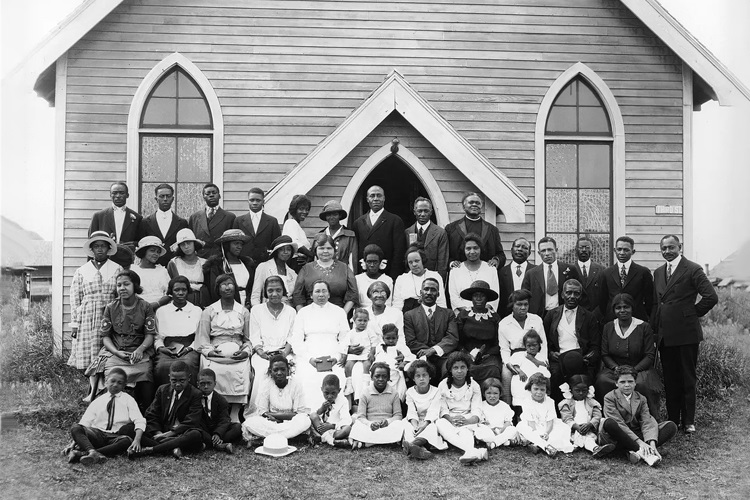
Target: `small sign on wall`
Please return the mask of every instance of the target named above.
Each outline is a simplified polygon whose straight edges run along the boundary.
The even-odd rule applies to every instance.
[[[683,209],[682,205],[655,205],[655,213],[658,215],[683,215]]]

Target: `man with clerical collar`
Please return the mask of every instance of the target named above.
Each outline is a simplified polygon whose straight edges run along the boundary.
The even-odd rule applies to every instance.
[[[502,318],[512,313],[512,306],[508,306],[508,297],[513,291],[522,289],[523,280],[529,267],[528,260],[530,253],[531,246],[529,242],[526,238],[521,237],[514,240],[511,247],[511,253],[512,261],[507,265],[501,268],[499,272],[499,281],[500,293],[498,311]]]
[[[563,304],[550,311],[544,318],[544,328],[547,335],[552,391],[553,398],[558,402],[562,399],[559,386],[566,381],[570,376],[578,374],[586,374],[591,381],[598,367],[600,356],[601,334],[599,324],[593,313],[580,306],[580,302],[583,292],[582,284],[576,279],[568,279],[563,286]]]
[[[599,280],[601,274],[606,267],[591,260],[593,249],[593,241],[587,236],[580,236],[577,241],[575,250],[577,257],[576,269],[581,278],[581,283],[583,287],[583,294],[580,301],[580,306],[595,314],[598,319],[600,317],[599,306],[600,285]]]
[[[221,255],[221,250],[220,246],[215,245],[214,241],[222,235],[227,230],[232,228],[236,217],[233,213],[224,210],[218,205],[221,198],[219,187],[212,183],[205,184],[202,191],[205,204],[204,208],[192,214],[189,219],[188,223],[196,238],[206,243],[202,249],[198,250],[198,255],[203,258],[207,258],[213,255]]]
[[[629,293],[634,299],[633,317],[648,322],[653,308],[653,278],[649,269],[634,262],[632,257],[636,252],[633,239],[627,236],[622,236],[616,239],[614,250],[617,262],[603,271],[600,282],[600,290],[599,305],[604,324],[615,319],[612,302],[615,296],[622,293]]]
[[[439,284],[436,279],[427,277],[423,282],[420,293],[421,297],[421,305],[409,311],[404,314],[404,337],[407,345],[414,355],[421,359],[424,359],[435,368],[438,381],[445,373],[445,365],[448,355],[458,347],[458,331],[455,315],[452,310],[438,306],[436,302],[439,295]]]
[[[166,267],[167,263],[174,257],[174,253],[170,248],[176,241],[177,232],[181,229],[188,227],[188,222],[184,219],[176,215],[171,209],[174,199],[174,188],[168,184],[164,183],[157,186],[154,191],[157,204],[157,208],[155,212],[144,219],[144,230],[147,236],[156,236],[161,239],[167,251],[159,259],[157,263]]]
[[[527,271],[521,288],[531,291],[532,296],[529,301],[529,312],[544,318],[546,312],[556,308],[563,302],[563,284],[569,279],[581,280],[574,266],[558,261],[557,256],[557,244],[553,237],[545,236],[538,241],[538,252],[543,262]]]
[[[405,231],[407,242],[410,246],[422,247],[427,257],[423,264],[426,269],[438,272],[445,282],[448,267],[449,247],[447,234],[444,229],[431,222],[431,218],[433,214],[433,204],[428,198],[418,197],[414,203],[413,210],[417,221]]]
[[[465,213],[464,217],[447,225],[445,229],[449,239],[449,255],[451,267],[456,267],[466,259],[463,248],[464,238],[467,234],[472,233],[479,235],[482,241],[480,259],[487,262],[491,266],[500,268],[505,264],[506,259],[500,238],[499,231],[495,225],[484,220],[481,216],[483,205],[482,199],[476,192],[471,192],[464,195],[462,205]]]
[[[395,281],[398,276],[404,272],[405,262],[406,240],[404,223],[400,217],[384,209],[385,199],[385,192],[380,186],[374,185],[367,190],[367,200],[370,210],[353,222],[352,228],[357,238],[358,255],[357,261],[364,259],[364,248],[371,244],[376,244],[382,249],[387,263],[384,272]]]
[[[89,229],[89,235],[96,231],[104,231],[108,234],[118,243],[135,247],[136,242],[145,236],[141,215],[127,207],[126,203],[129,196],[128,186],[123,182],[115,182],[110,187],[109,195],[112,202],[111,207],[95,213],[92,218]]]

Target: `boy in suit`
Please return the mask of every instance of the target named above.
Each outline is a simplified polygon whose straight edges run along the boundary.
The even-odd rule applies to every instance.
[[[681,425],[686,433],[695,433],[696,384],[697,380],[696,368],[700,341],[704,340],[699,318],[708,313],[718,302],[718,295],[700,265],[690,261],[681,255],[682,245],[678,237],[674,235],[663,236],[660,245],[662,254],[666,263],[654,271],[654,302],[657,306],[652,318],[651,325],[654,330],[663,368],[668,418]],[[696,303],[697,295],[702,298]]]
[[[603,414],[599,435],[599,446],[613,444],[627,450],[629,462],[636,464],[643,459],[648,465],[653,466],[660,462],[662,457],[657,448],[672,439],[678,430],[675,423],[671,421],[658,423],[650,413],[646,398],[635,390],[635,383],[636,372],[633,367],[626,365],[620,365],[615,370],[617,378],[617,388],[611,391],[604,397]]]
[[[439,292],[439,285],[437,280],[433,278],[427,278],[422,282],[421,295],[421,305],[404,314],[404,337],[407,345],[413,354],[418,358],[424,359],[434,367],[438,380],[445,374],[445,365],[448,354],[455,350],[458,344],[458,331],[454,311],[438,306],[436,302]]]
[[[635,252],[634,240],[627,236],[621,236],[616,241],[614,250],[618,262],[602,272],[600,280],[600,287],[599,310],[603,317],[603,324],[615,319],[613,310],[612,299],[620,293],[628,293],[634,298],[633,316],[643,321],[648,321],[652,312],[653,298],[653,279],[649,269],[634,262],[631,258]]]
[[[508,265],[501,268],[499,272],[499,282],[500,294],[499,299],[498,312],[502,319],[512,313],[512,307],[508,306],[508,300],[511,293],[522,288],[524,278],[529,268],[528,258],[530,254],[531,245],[526,238],[518,238],[512,242],[511,251],[512,261]]]
[[[183,451],[200,451],[205,447],[200,429],[202,417],[201,391],[189,384],[189,369],[185,361],[176,361],[171,365],[169,374],[170,382],[159,387],[152,403],[146,413],[146,432],[140,441],[136,438],[128,449],[128,455],[131,459],[154,454],[172,454],[178,459],[182,457]]]
[[[198,240],[205,242],[205,246],[197,252],[199,256],[206,259],[214,255],[221,255],[221,247],[215,244],[215,240],[221,236],[225,231],[232,228],[236,218],[235,214],[224,210],[218,206],[221,197],[218,186],[209,182],[203,188],[203,197],[206,205],[205,208],[194,213],[189,218],[188,225]]]
[[[204,444],[217,450],[224,451],[230,454],[234,453],[232,442],[239,440],[242,434],[240,422],[231,422],[229,414],[229,405],[225,398],[214,391],[216,383],[216,373],[212,370],[207,368],[199,371],[198,386],[202,394],[202,432]]]
[[[164,183],[159,185],[155,188],[155,197],[158,207],[154,213],[143,219],[144,232],[146,236],[157,236],[164,244],[166,251],[158,260],[156,263],[166,267],[169,261],[174,257],[174,253],[171,249],[172,245],[176,242],[177,232],[182,229],[188,227],[188,222],[184,219],[176,215],[171,209],[174,199],[174,188],[168,184]]]
[[[384,272],[395,281],[398,276],[404,272],[405,264],[406,241],[404,224],[400,217],[384,209],[385,197],[384,190],[379,186],[374,185],[367,190],[367,200],[370,210],[353,222],[352,229],[356,235],[358,251],[357,261],[364,258],[364,248],[371,243],[379,246],[383,252],[387,261],[387,265]]]
[[[405,230],[407,245],[422,246],[427,258],[423,263],[425,268],[439,273],[444,281],[447,275],[449,254],[448,237],[444,229],[431,222],[433,207],[429,199],[419,196],[414,203],[413,210],[417,220],[414,224]]]
[[[96,231],[104,231],[112,237],[116,243],[127,245],[134,249],[137,243],[145,234],[141,215],[127,207],[126,203],[129,196],[128,186],[123,182],[114,182],[110,188],[110,197],[113,205],[106,209],[96,212],[92,218],[89,229],[89,235]]]
[[[580,278],[574,266],[557,261],[557,243],[552,237],[545,236],[538,241],[538,252],[544,262],[527,271],[523,281],[522,288],[530,291],[531,295],[528,312],[544,318],[547,311],[554,309],[564,302],[563,295],[563,284],[569,279],[577,279],[580,283]]]
[[[249,212],[235,219],[233,227],[240,229],[252,239],[243,246],[241,255],[252,259],[257,264],[267,261],[270,257],[268,251],[271,247],[272,242],[281,235],[280,227],[276,218],[269,215],[263,211],[265,193],[260,188],[254,187],[248,191],[248,198]]]

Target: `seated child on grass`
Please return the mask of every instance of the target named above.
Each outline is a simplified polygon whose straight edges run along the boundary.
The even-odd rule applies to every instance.
[[[479,440],[485,442],[490,450],[498,446],[504,446],[517,445],[521,443],[520,435],[513,425],[514,412],[509,405],[501,400],[502,383],[499,379],[491,377],[483,381],[482,386],[485,399],[480,406],[482,417],[474,436]]]
[[[526,384],[529,377],[537,372],[549,378],[550,374],[547,364],[541,357],[542,341],[541,337],[535,330],[531,329],[524,336],[522,340],[525,351],[519,351],[512,354],[509,361],[506,366],[514,374],[511,380],[511,387],[512,405],[519,406],[528,397],[528,393],[526,389]]]
[[[374,359],[377,362],[384,362],[391,368],[391,378],[389,383],[396,389],[401,400],[404,401],[406,390],[406,383],[404,372],[408,367],[409,363],[414,361],[416,357],[408,348],[404,349],[398,349],[399,331],[396,325],[389,323],[382,326],[382,338],[383,342],[376,345]]]
[[[358,404],[357,418],[352,427],[350,434],[353,449],[379,444],[397,443],[402,440],[404,430],[400,398],[396,391],[388,382],[390,378],[390,369],[386,363],[377,362],[372,364],[370,373],[372,382],[368,388],[363,393]]]
[[[200,371],[198,375],[198,386],[202,394],[203,416],[202,423],[203,439],[206,446],[232,454],[234,452],[232,443],[242,438],[241,424],[230,421],[229,404],[225,398],[214,390],[216,385],[216,373],[211,369],[207,368]]]
[[[444,450],[449,447],[439,435],[436,424],[439,417],[441,402],[440,391],[429,383],[435,377],[434,368],[424,360],[414,360],[407,370],[409,378],[416,384],[406,391],[407,421],[404,425],[403,449],[407,456],[423,460],[430,458],[432,454],[425,448],[428,444],[439,450]]]
[[[672,439],[677,432],[677,425],[671,421],[658,423],[649,412],[648,404],[645,396],[635,391],[636,379],[637,374],[633,367],[626,365],[620,365],[615,370],[617,388],[611,391],[604,397],[603,414],[604,419],[601,423],[599,433],[599,443],[603,445],[612,444],[627,451],[629,461],[635,465],[642,460],[651,466],[658,464],[662,458],[657,448]]]
[[[534,453],[539,453],[540,449],[545,451],[549,456],[553,457],[559,452],[571,453],[574,448],[570,441],[570,428],[557,417],[554,402],[548,395],[550,388],[550,379],[539,373],[535,373],[529,377],[526,388],[530,396],[521,403],[522,409],[521,420],[517,426],[518,431],[524,439],[530,442],[529,446]]]
[[[329,373],[323,380],[321,389],[324,397],[324,401],[320,408],[310,414],[311,426],[311,436],[313,440],[317,439],[332,446],[341,447],[350,447],[348,439],[352,425],[352,418],[349,411],[349,403],[342,393],[338,376]]]
[[[595,458],[599,458],[611,452],[616,447],[610,443],[599,447],[597,440],[602,413],[601,406],[594,398],[594,386],[590,382],[587,375],[572,375],[568,382],[560,386],[564,399],[558,405],[562,421],[571,427],[571,442],[575,448],[584,448],[592,453]]]
[[[79,423],[72,426],[71,435],[77,448],[66,449],[69,463],[79,462],[85,465],[90,465],[125,452],[133,441],[132,436],[139,441],[146,427],[146,420],[142,415],[134,398],[123,391],[128,377],[122,368],[115,367],[110,370],[105,383],[107,392],[95,399],[87,408]]]

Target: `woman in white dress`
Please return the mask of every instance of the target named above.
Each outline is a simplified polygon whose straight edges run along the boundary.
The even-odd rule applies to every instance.
[[[471,287],[472,283],[480,280],[489,284],[490,289],[499,294],[499,281],[497,268],[489,266],[487,262],[480,260],[482,239],[475,233],[469,233],[464,238],[463,243],[466,260],[457,267],[450,270],[448,282],[448,288],[451,307],[457,315],[462,308],[471,309],[473,305],[471,300],[461,298],[461,292]],[[485,304],[492,311],[497,312],[499,301],[496,299]]]
[[[284,283],[285,290],[290,294],[294,288],[297,278],[297,273],[288,265],[291,261],[291,258],[297,249],[297,243],[293,241],[291,237],[287,235],[281,235],[274,240],[269,251],[271,258],[257,266],[255,273],[250,300],[251,306],[255,306],[261,304],[265,300],[262,292],[264,283],[269,276],[277,276],[281,278]],[[285,293],[282,301],[286,304],[291,304],[291,297]]]
[[[187,298],[189,302],[200,307],[200,295],[203,284],[203,269],[206,259],[198,256],[197,251],[203,248],[205,244],[203,241],[196,238],[192,230],[185,228],[177,232],[176,241],[171,248],[175,255],[167,265],[167,270],[171,278],[182,276],[186,277],[190,282],[190,291]]]
[[[415,247],[410,247],[406,252],[406,262],[410,270],[397,277],[393,297],[393,306],[405,313],[419,305],[420,293],[423,280],[429,277],[437,280],[439,285],[439,295],[436,302],[439,307],[447,308],[446,295],[442,277],[437,272],[426,269],[423,264],[426,259],[426,255],[423,250]]]
[[[169,274],[165,267],[157,263],[158,259],[166,253],[161,240],[156,236],[146,236],[139,241],[134,255],[140,259],[139,265],[131,267],[138,274],[140,278],[143,291],[139,296],[151,305],[154,312],[162,305],[169,303],[171,299],[167,294],[167,290],[170,279]]]
[[[225,397],[230,404],[230,415],[233,422],[239,422],[239,410],[247,401],[250,390],[251,369],[249,356],[251,347],[249,335],[250,314],[248,310],[235,300],[236,283],[232,275],[225,274],[217,277],[215,281],[219,300],[209,306],[203,311],[196,336],[195,344],[201,355],[201,368],[211,368],[216,374],[216,391]]]

